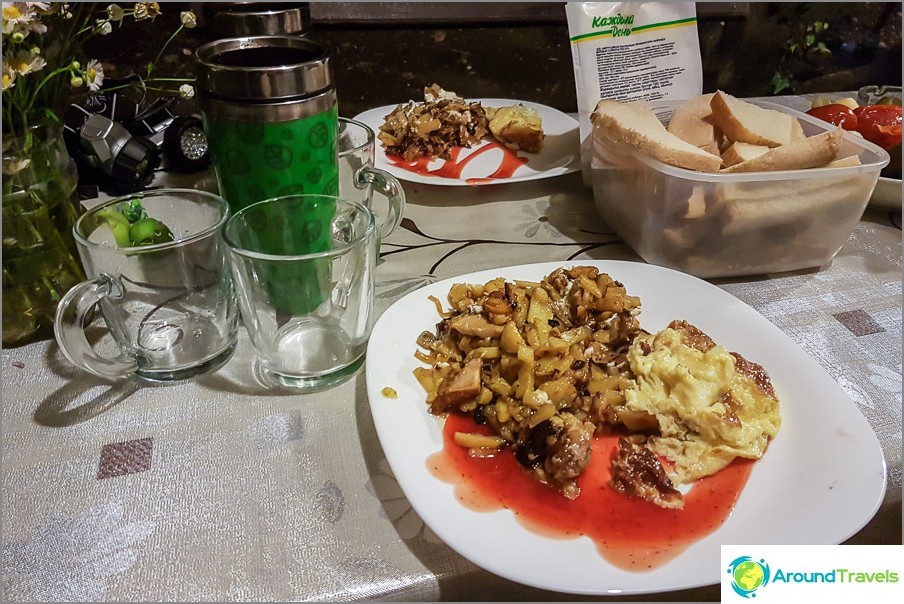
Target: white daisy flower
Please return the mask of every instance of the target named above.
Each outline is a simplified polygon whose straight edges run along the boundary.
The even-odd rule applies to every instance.
[[[2,159],[2,173],[5,175],[12,175],[17,174],[27,168],[31,162],[31,158],[10,158],[12,157]]]
[[[36,55],[27,50],[22,50],[7,59],[9,68],[14,71],[19,75],[25,75],[42,69],[46,66],[46,62],[40,54]]]
[[[89,90],[93,92],[100,89],[104,80],[104,73],[102,64],[99,61],[92,59],[87,64],[85,72],[85,79],[88,85]]]
[[[0,71],[2,71],[2,90],[5,91],[11,88],[15,85],[15,80],[18,73],[10,67],[10,65],[4,62]]]
[[[31,7],[25,2],[2,2],[2,33],[9,35],[23,27],[28,28],[28,24],[35,18],[35,14]]]

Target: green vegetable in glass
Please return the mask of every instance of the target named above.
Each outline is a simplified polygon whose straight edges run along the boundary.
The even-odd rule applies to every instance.
[[[103,218],[112,231],[117,246],[122,247],[128,247],[132,246],[130,234],[130,224],[124,215],[120,212],[111,208],[107,208],[98,212],[96,216]]]
[[[107,208],[97,212],[97,216],[105,221],[113,233],[117,247],[131,247],[149,245],[174,241],[174,237],[171,230],[159,220],[148,217],[138,198],[126,204],[119,205],[121,209]]]
[[[133,246],[151,245],[175,240],[172,233],[168,227],[157,219],[151,218],[142,218],[130,226],[129,233]]]

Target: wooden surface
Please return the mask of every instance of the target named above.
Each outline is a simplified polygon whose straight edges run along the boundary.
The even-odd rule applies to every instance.
[[[375,24],[447,23],[468,24],[495,22],[506,23],[565,22],[564,2],[476,2],[467,4],[438,2],[412,3],[408,2],[315,2],[310,4],[312,19],[322,24],[354,24],[358,25]],[[702,17],[743,17],[749,14],[749,2],[708,2],[697,4],[698,15]]]

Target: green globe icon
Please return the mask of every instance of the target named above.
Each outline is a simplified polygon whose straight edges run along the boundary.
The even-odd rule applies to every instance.
[[[746,591],[751,592],[755,590],[763,584],[764,580],[764,573],[762,567],[754,561],[748,560],[740,564],[735,568],[733,577],[736,584]]]

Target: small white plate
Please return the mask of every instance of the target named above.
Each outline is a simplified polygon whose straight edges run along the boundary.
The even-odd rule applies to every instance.
[[[852,401],[820,365],[763,316],[722,289],[689,275],[651,265],[620,261],[586,261],[625,284],[629,294],[641,296],[641,324],[648,332],[663,329],[672,319],[687,319],[721,344],[766,367],[781,401],[782,427],[762,459],[756,462],[735,508],[724,524],[668,563],[647,572],[629,572],[613,566],[601,557],[590,538],[552,539],[526,529],[510,511],[478,512],[466,508],[455,496],[454,487],[433,476],[427,467],[428,456],[442,449],[443,419],[429,414],[425,393],[411,372],[421,364],[414,357],[417,336],[424,330],[433,330],[439,318],[430,294],[444,301],[453,282],[483,283],[493,278],[539,280],[564,263],[545,263],[484,271],[441,281],[406,295],[383,314],[374,328],[367,351],[366,382],[372,415],[383,450],[399,484],[415,511],[448,546],[484,569],[511,580],[538,588],[588,595],[647,593],[683,589],[718,583],[724,570],[720,566],[720,544],[837,544],[858,532],[876,512],[885,494],[886,466],[878,438]],[[397,398],[386,398],[380,391],[387,386],[397,391]]]
[[[520,103],[526,107],[535,109],[541,119],[545,138],[541,149],[538,153],[516,152],[504,149],[489,135],[480,143],[468,149],[461,149],[456,161],[448,162],[437,157],[429,162],[404,162],[400,159],[387,157],[382,144],[377,140],[375,165],[402,180],[427,184],[453,186],[499,184],[547,178],[580,170],[580,149],[578,123],[574,118],[562,112],[544,105],[529,102],[504,99],[480,98],[468,100],[480,102],[484,107],[503,107]],[[396,104],[367,110],[354,118],[368,125],[377,133],[385,121],[385,117],[395,109]],[[527,161],[512,171],[506,169],[505,155],[513,153]],[[504,176],[496,177],[492,176],[502,168]],[[458,175],[453,168],[463,166]]]
[[[901,211],[902,207],[902,180],[890,178],[880,177],[874,190],[869,202],[868,207],[873,209],[886,210],[894,210]]]

